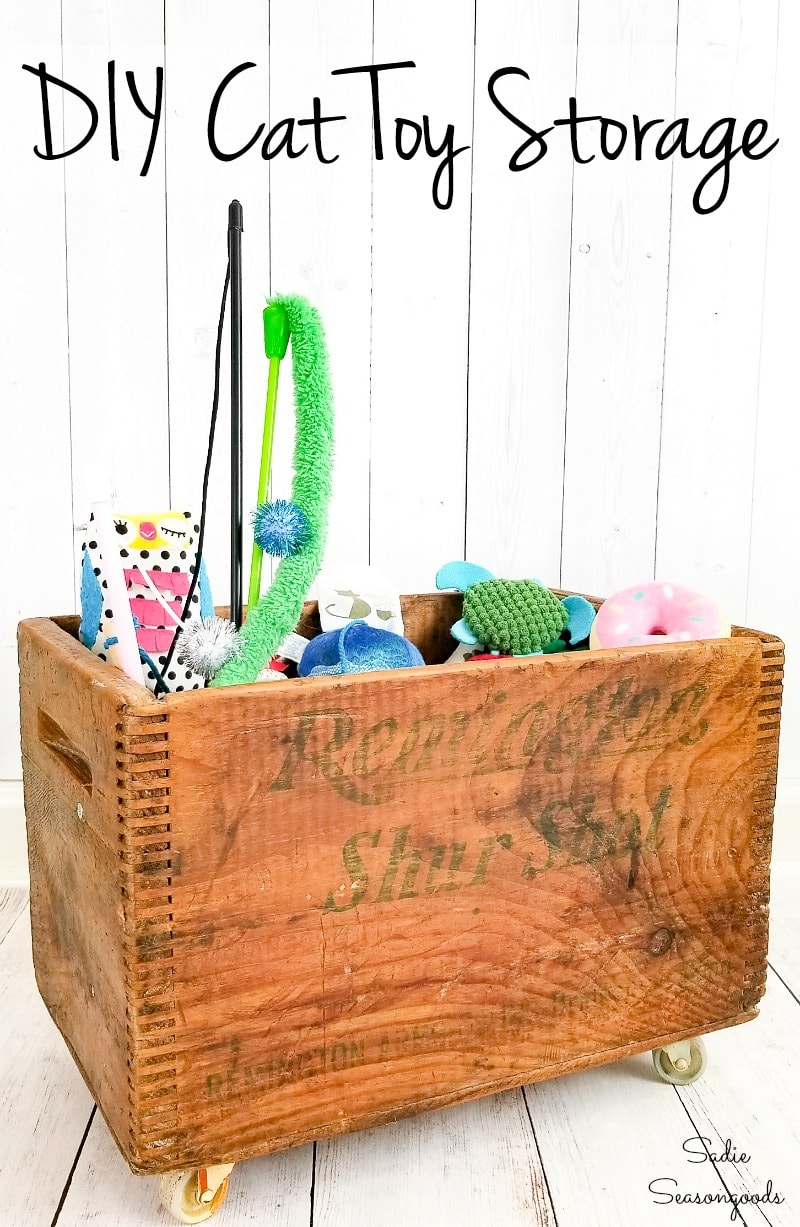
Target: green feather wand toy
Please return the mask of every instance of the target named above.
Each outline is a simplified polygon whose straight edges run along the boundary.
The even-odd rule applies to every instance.
[[[298,529],[292,541],[284,540],[274,552],[286,552],[266,593],[250,609],[244,625],[237,635],[237,652],[218,672],[210,685],[217,687],[254,682],[299,620],[306,596],[321,567],[325,544],[333,458],[333,410],[326,343],[320,317],[315,308],[302,297],[280,296],[271,299],[265,312],[265,340],[270,367],[256,524],[269,479],[277,382],[277,365],[286,349],[286,330],[278,313],[284,313],[290,335],[296,421],[291,504],[282,504],[283,511],[297,514]],[[260,549],[257,528],[250,592],[251,602],[260,590]]]

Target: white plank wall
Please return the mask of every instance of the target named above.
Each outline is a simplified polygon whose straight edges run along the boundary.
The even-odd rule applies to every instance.
[[[466,494],[466,416],[471,148],[455,157],[453,203],[448,211],[434,207],[431,192],[437,161],[420,148],[413,161],[401,162],[394,151],[395,118],[405,117],[421,125],[424,113],[430,117],[431,144],[441,145],[448,122],[455,126],[455,147],[472,144],[474,69],[474,5],[448,0],[432,5],[425,0],[408,0],[403,4],[375,4],[374,62],[413,61],[417,67],[384,73],[382,96],[384,159],[374,165],[373,202],[371,505],[370,530],[371,560],[397,577],[401,591],[433,589],[436,569],[445,561],[463,556]]]
[[[800,662],[796,648],[800,615],[800,568],[787,564],[787,538],[795,548],[799,534],[789,499],[797,481],[797,458],[800,453],[800,418],[796,412],[800,396],[794,372],[798,337],[797,312],[789,308],[796,281],[796,201],[800,186],[800,134],[795,121],[800,112],[800,74],[797,70],[797,57],[800,46],[800,6],[783,3],[780,13],[776,99],[776,119],[783,155],[772,167],[760,372],[747,599],[747,625],[768,625],[788,642],[787,696],[782,723],[783,776],[800,776]],[[800,781],[795,789],[800,800]]]
[[[19,67],[45,61],[53,74],[61,75],[60,9],[58,0],[45,0],[36,6],[17,4],[3,12],[0,42],[0,106],[4,116],[19,115],[19,122],[0,125],[0,153],[3,165],[3,189],[0,193],[0,266],[3,282],[0,306],[0,516],[7,527],[0,550],[0,780],[19,777],[17,708],[16,625],[20,618],[73,607],[75,599],[72,552],[71,465],[63,163],[47,163],[35,157],[31,149],[44,146],[38,79]],[[60,99],[53,97],[52,120],[54,142],[61,133]],[[30,567],[33,541],[39,542],[36,567]]]
[[[225,153],[240,150],[269,115],[269,12],[262,0],[232,0],[224,6],[174,0],[165,6],[166,128],[168,271],[168,327],[170,394],[171,499],[176,506],[199,509],[213,387],[216,335],[227,257],[227,208],[234,197],[243,202],[246,262],[243,271],[243,415],[245,419],[245,480],[256,486],[263,410],[263,339],[262,312],[269,285],[269,168],[260,156],[260,142],[236,161],[214,160],[208,147],[206,123],[213,95],[227,73],[247,61],[256,65],[236,76],[222,96],[215,129],[217,144]],[[216,602],[229,603],[230,528],[229,333],[225,327],[220,408],[210,486],[204,551]]]
[[[671,269],[667,329],[661,475],[659,491],[656,567],[658,578],[678,577],[724,602],[734,621],[743,622],[746,614],[768,202],[770,158],[743,165],[733,162],[729,197],[718,211],[703,217],[692,211],[691,196],[711,161],[701,170],[697,160],[675,163]],[[681,5],[676,97],[676,114],[690,116],[701,131],[720,116],[772,117],[774,101],[778,0],[745,0],[734,8],[723,0],[707,0],[702,4]],[[704,200],[714,198],[716,175]]]
[[[530,79],[508,75],[496,85],[497,96],[517,117],[537,117],[542,125],[561,112],[567,98],[575,93],[577,1],[551,0],[533,5],[523,0],[504,0],[490,8],[481,3],[478,12],[471,265],[466,556],[502,575],[539,578],[542,582],[557,585],[560,574],[566,378],[569,317],[573,164],[567,142],[555,142],[543,161],[527,171],[511,172],[507,164],[526,135],[502,116],[488,97],[487,84],[493,72],[506,65],[522,68]]]
[[[303,0],[299,3],[272,6],[270,22],[270,105],[274,123],[287,116],[309,117],[314,96],[320,96],[323,115],[348,115],[348,121],[323,125],[323,152],[328,159],[338,155],[338,161],[321,167],[311,151],[291,163],[279,157],[270,163],[271,287],[274,293],[302,293],[319,308],[324,320],[339,411],[336,422],[336,459],[329,531],[328,559],[366,561],[369,551],[370,488],[370,371],[371,295],[364,290],[371,285],[372,168],[371,125],[364,75],[331,77],[335,69],[372,62],[372,8],[361,0],[346,0],[333,6],[321,0]],[[289,496],[293,424],[290,377],[286,368],[277,415],[273,486],[276,496]],[[300,128],[298,146],[309,139],[309,130]],[[257,457],[250,471],[257,473]]]
[[[71,413],[72,511],[76,530],[75,555],[77,564],[91,501],[114,494],[119,509],[163,509],[169,486],[169,429],[167,383],[165,178],[163,138],[157,146],[147,176],[141,176],[153,123],[135,107],[125,76],[131,70],[142,102],[153,111],[156,94],[156,66],[163,64],[163,8],[161,0],[145,0],[134,7],[103,0],[89,0],[79,5],[62,5],[63,77],[93,99],[99,111],[98,129],[87,148],[65,160],[67,285],[69,320],[69,376]],[[65,148],[74,145],[87,132],[86,106],[70,96],[65,105]],[[119,162],[111,162],[107,64],[114,59]]]
[[[2,14],[0,85],[7,122],[1,131],[8,189],[0,197],[2,257],[0,511],[25,532],[9,534],[0,554],[0,780],[19,779],[14,631],[19,617],[75,608],[74,566],[90,499],[112,487],[128,506],[199,505],[212,387],[215,332],[226,257],[226,208],[235,195],[245,209],[245,505],[253,503],[265,386],[260,311],[269,292],[302,292],[320,306],[329,335],[338,408],[338,443],[328,559],[372,560],[395,576],[402,590],[428,589],[441,562],[464,555],[496,571],[601,593],[656,575],[684,581],[724,600],[734,618],[783,633],[790,649],[781,776],[800,779],[799,590],[786,545],[794,540],[795,375],[789,365],[797,329],[792,201],[796,196],[798,15],[777,0],[648,4],[641,0],[506,0],[394,5],[385,0],[270,2],[44,0],[34,8],[15,1]],[[549,136],[549,154],[534,168],[513,174],[507,164],[525,134],[500,115],[486,92],[490,73],[508,65],[527,72],[498,83],[499,97],[538,129],[564,114],[576,90],[580,113],[690,119],[693,146],[713,119],[772,119],[777,84],[777,150],[762,162],[734,158],[729,198],[716,214],[696,216],[690,198],[710,162],[654,159],[646,137],[646,156],[574,165],[563,128]],[[30,148],[42,139],[38,81],[19,66],[40,61],[95,98],[101,115],[89,147],[62,162],[41,163]],[[210,498],[207,555],[218,601],[229,594],[227,364]],[[425,113],[436,144],[455,125],[454,201],[449,211],[435,209],[430,190],[438,157],[397,158],[395,117],[421,122]],[[279,119],[308,117],[316,94],[326,115],[348,116],[323,130],[329,166],[319,166],[312,147],[300,158],[262,158],[261,141]],[[368,77],[330,75],[335,68],[409,59],[418,66],[381,77],[384,160],[375,158]],[[154,99],[156,65],[166,68],[164,112],[150,172],[139,176],[151,126],[132,101],[124,73],[131,68],[145,104]],[[216,136],[225,149],[240,149],[263,122],[264,134],[243,157],[225,164],[212,157],[205,134],[210,98],[227,71],[249,61],[222,98]],[[274,492],[284,494],[290,479],[292,421],[288,370],[282,382]],[[120,161],[110,160],[106,62],[115,59]],[[80,135],[86,108],[70,97],[64,123],[67,141]],[[596,152],[597,124],[582,130],[581,145]],[[61,140],[60,96],[54,90],[54,134]]]
[[[648,156],[637,162],[633,152],[633,133],[629,130],[622,154],[615,162],[597,156],[588,165],[576,165],[574,174],[568,379],[561,584],[604,595],[620,587],[620,577],[652,577],[654,567],[664,335],[668,286],[672,164]],[[673,118],[678,9],[677,0],[654,6],[643,0],[582,6],[578,39],[577,95],[581,114],[603,114],[619,118],[630,129],[631,99],[641,116]],[[599,123],[583,124],[579,144],[584,158],[599,148]],[[620,136],[611,128],[609,146],[615,149]]]

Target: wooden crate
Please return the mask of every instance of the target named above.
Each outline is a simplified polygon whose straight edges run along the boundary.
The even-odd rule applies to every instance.
[[[772,636],[737,628],[729,640],[601,651],[176,694],[159,701],[79,646],[75,618],[29,620],[20,626],[22,732],[35,964],[41,992],[130,1166],[143,1173],[235,1160],[561,1074],[753,1018],[765,983],[769,860],[781,696],[782,644]],[[437,594],[405,600],[406,628],[430,662],[445,659],[461,597]]]

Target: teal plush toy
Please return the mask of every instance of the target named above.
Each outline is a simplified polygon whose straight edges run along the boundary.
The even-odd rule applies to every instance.
[[[522,656],[563,651],[580,646],[588,639],[595,612],[593,606],[582,596],[569,596],[562,599],[535,580],[498,580],[486,569],[470,563],[457,561],[444,565],[436,575],[437,589],[458,589],[464,593],[463,616],[451,627],[451,633],[459,642],[470,645],[481,644],[491,650]]]

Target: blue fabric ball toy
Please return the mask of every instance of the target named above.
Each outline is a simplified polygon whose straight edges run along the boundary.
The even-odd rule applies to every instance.
[[[425,662],[417,647],[404,637],[359,621],[352,621],[340,629],[325,632],[311,639],[304,651],[298,667],[299,677],[337,675],[422,666]]]

